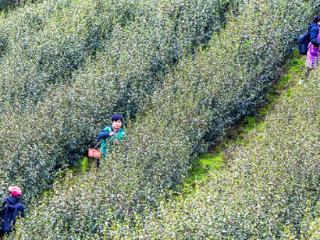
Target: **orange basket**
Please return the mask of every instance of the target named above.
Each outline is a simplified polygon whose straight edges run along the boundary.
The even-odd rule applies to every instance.
[[[96,159],[100,158],[101,154],[99,149],[93,148],[89,148],[88,153],[88,157],[93,158],[98,158]]]
[[[98,146],[101,142],[101,141],[93,148],[89,148],[88,151],[88,157],[93,158],[99,159],[101,155],[100,150],[97,148]]]

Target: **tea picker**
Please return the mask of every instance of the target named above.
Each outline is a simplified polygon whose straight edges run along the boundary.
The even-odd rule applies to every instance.
[[[112,150],[112,146],[115,144],[118,144],[124,139],[125,133],[123,125],[123,116],[120,114],[115,114],[111,116],[112,125],[106,127],[100,131],[97,137],[98,144],[93,148],[89,148],[88,155],[89,157],[97,159],[97,167],[99,167],[100,163],[100,159],[106,159],[107,153]],[[100,149],[98,149],[99,144],[100,145]]]
[[[1,224],[0,227],[0,237],[11,232],[14,225],[15,225],[16,219],[20,217],[24,217],[25,206],[20,201],[20,199],[22,195],[22,190],[17,186],[11,186],[8,188],[10,196],[7,197],[3,199],[0,211]]]

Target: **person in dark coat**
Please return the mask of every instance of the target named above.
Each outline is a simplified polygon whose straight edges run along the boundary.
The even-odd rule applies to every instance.
[[[3,199],[0,215],[1,216],[0,235],[1,236],[12,231],[12,227],[13,227],[15,223],[17,218],[22,217],[24,217],[25,213],[25,206],[20,201],[20,199],[22,195],[22,191],[19,187],[15,186],[10,186],[9,189],[10,196],[7,197]]]
[[[320,53],[319,55],[320,37],[320,29],[319,31],[320,25],[320,16],[318,15],[314,17],[312,23],[310,24],[308,29],[310,34],[310,42],[308,48],[306,63],[308,69],[307,73],[309,73],[310,70],[315,68],[318,65],[319,61]]]
[[[317,38],[319,33],[320,17],[319,15],[318,15],[314,17],[310,25],[309,26],[310,38],[310,42],[316,46],[319,47],[320,45],[320,43],[318,39]]]

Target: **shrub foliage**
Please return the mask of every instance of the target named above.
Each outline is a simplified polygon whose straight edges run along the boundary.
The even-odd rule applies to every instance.
[[[3,152],[1,160],[7,163],[0,166],[1,179],[2,193],[8,184],[13,182],[24,187],[26,201],[36,195],[47,186],[58,168],[75,162],[84,152],[87,144],[94,136],[102,125],[114,110],[128,112],[128,116],[134,115],[138,108],[161,82],[168,69],[186,54],[193,52],[195,47],[206,43],[214,31],[218,31],[222,27],[224,20],[221,15],[232,1],[223,2],[207,0],[197,1],[141,1],[137,2],[117,1],[62,1],[61,10],[52,15],[47,24],[30,42],[31,46],[23,50],[25,42],[18,42],[16,47],[12,47],[2,59],[5,77],[0,79],[4,86],[1,90],[2,108],[0,132],[3,136],[0,147]],[[17,64],[17,67],[9,67],[10,64]],[[69,4],[68,9],[62,4]],[[75,71],[82,64],[83,68]]]
[[[150,101],[144,101],[134,123],[128,125],[129,141],[124,149],[115,152],[102,164],[102,168],[96,172],[92,171],[81,177],[68,177],[65,185],[55,185],[55,195],[50,199],[45,200],[39,208],[35,208],[32,215],[19,229],[16,236],[21,238],[31,236],[63,239],[70,237],[84,239],[110,237],[122,237],[128,225],[120,223],[124,217],[143,212],[144,204],[157,204],[157,200],[163,196],[167,189],[173,188],[183,180],[192,161],[198,154],[206,150],[208,141],[214,141],[224,134],[224,130],[243,115],[254,111],[257,105],[261,102],[264,91],[280,74],[281,66],[288,55],[295,36],[304,29],[309,18],[319,6],[320,1],[302,2],[297,0],[257,1],[248,2],[240,17],[232,20],[224,31],[214,36],[206,50],[199,52],[196,57],[182,61],[176,69],[166,77],[160,87],[156,87]],[[84,92],[84,81],[78,80],[68,89],[57,89],[57,94],[52,95],[57,103],[53,105],[51,100],[42,103],[38,114],[43,112],[43,117],[49,115],[49,120],[55,118],[59,125],[49,125],[54,129],[67,129],[67,133],[58,130],[60,136],[50,140],[61,139],[65,143],[71,140],[79,141],[79,147],[93,131],[89,130],[95,120],[94,116],[107,116],[113,108],[109,104],[119,92],[118,87],[122,82],[104,81],[101,89],[101,81],[91,82]],[[235,200],[238,204],[226,206],[221,212],[215,234],[222,237],[225,224],[231,222],[224,235],[246,237],[256,231],[255,224],[259,226],[249,214],[249,208],[239,212],[235,206],[241,206],[240,200]],[[45,161],[56,164],[66,151],[60,149],[61,143],[50,145],[53,157],[58,157],[57,161]],[[104,105],[99,107],[93,102],[101,96],[96,90],[97,86],[103,93],[107,88],[108,94],[103,95]],[[241,220],[253,223],[237,231]],[[230,211],[228,218],[223,218],[223,212]],[[58,95],[65,90],[65,97]],[[287,195],[289,200],[292,192],[288,191]],[[195,233],[195,229],[191,228],[189,233]],[[277,233],[278,229],[272,230],[271,234]],[[264,229],[261,235],[269,231]],[[268,170],[273,171],[272,164]],[[215,192],[216,199],[220,194]],[[261,189],[265,186],[261,181]],[[224,200],[228,200],[228,193]]]
[[[10,48],[5,53],[1,62],[0,68],[1,94],[0,102],[2,112],[12,111],[11,106],[14,111],[32,108],[35,103],[42,100],[52,85],[67,83],[71,79],[71,74],[88,60],[90,56],[94,55],[101,47],[112,35],[112,30],[115,25],[124,24],[129,21],[134,12],[133,4],[123,1],[82,1],[60,0],[58,1],[45,1],[37,6],[39,14],[49,8],[49,12],[54,11],[44,25],[39,23],[45,17],[37,17],[37,13],[33,18],[28,17],[30,20],[29,26],[24,29],[17,26],[17,31],[21,32],[19,37],[14,37],[9,39]],[[23,20],[30,13],[24,10],[22,16]],[[9,19],[13,22],[21,22],[19,18]],[[34,32],[34,27],[38,28],[36,32]]]

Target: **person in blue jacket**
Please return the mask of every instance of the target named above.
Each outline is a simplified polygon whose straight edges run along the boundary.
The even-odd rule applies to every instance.
[[[312,22],[309,26],[308,30],[310,34],[310,42],[308,48],[306,63],[308,70],[306,75],[308,75],[311,69],[315,68],[318,65],[319,59],[320,34],[319,27],[320,29],[320,16],[318,15],[314,17]]]
[[[105,159],[107,155],[107,152],[111,150],[113,144],[119,144],[123,139],[125,135],[125,133],[123,125],[123,118],[121,114],[115,114],[111,116],[112,126],[108,126],[98,133],[97,141],[101,141],[100,150],[102,160],[103,159]]]
[[[19,187],[15,186],[10,186],[9,189],[10,196],[9,196],[5,198],[4,199],[2,203],[0,215],[1,219],[0,232],[0,236],[2,236],[7,233],[10,233],[18,217],[24,217],[25,207],[20,201],[20,197],[22,196],[22,191]]]
[[[310,25],[309,24],[310,38],[310,42],[316,46],[319,47],[320,45],[320,43],[318,39],[317,38],[319,34],[320,18],[320,16],[318,15],[314,17]]]

